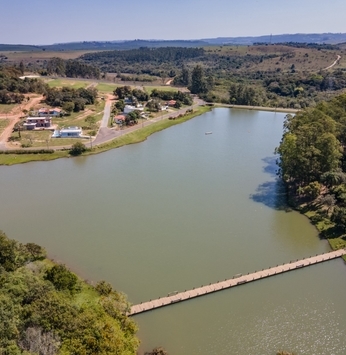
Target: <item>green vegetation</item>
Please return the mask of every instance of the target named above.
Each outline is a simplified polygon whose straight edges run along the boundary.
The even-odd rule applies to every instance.
[[[7,154],[0,154],[0,165],[12,165],[25,163],[35,161],[48,161],[57,159],[65,157],[68,157],[69,155],[68,151],[55,151],[55,152],[51,154],[47,153],[37,154],[31,154],[27,152],[24,150],[22,150],[21,153],[17,152],[10,151],[6,151]]]
[[[45,258],[46,254],[42,248],[34,243],[22,244],[7,238],[5,234],[0,231],[0,354],[29,354],[81,354],[85,355],[104,354],[136,354],[139,342],[135,335],[137,328],[136,324],[126,315],[130,307],[124,295],[112,289],[111,285],[103,281],[99,282],[95,287],[85,283],[63,265],[55,264]]]
[[[45,69],[40,73],[43,75],[53,75],[64,76],[72,78],[76,78],[80,77],[87,78],[93,78],[98,79],[100,76],[100,70],[94,66],[86,64],[76,60],[68,59],[70,60],[65,60],[61,58],[55,57],[48,61]]]
[[[10,121],[9,119],[0,119],[0,136],[4,130],[8,125]]]
[[[79,81],[63,79],[52,79],[54,80],[49,80],[47,81],[47,85],[51,88],[55,88],[70,87],[76,89],[80,88],[84,88],[88,86],[89,84],[88,82],[84,81]]]
[[[84,55],[80,57],[80,61],[100,67],[101,72],[118,73],[117,77],[122,78],[124,73],[128,75],[149,75],[155,78],[161,78],[163,83],[172,78],[174,85],[187,87],[202,98],[209,102],[232,103],[238,103],[261,106],[289,108],[299,109],[315,105],[325,97],[326,93],[331,97],[340,93],[342,89],[346,87],[346,74],[344,64],[340,63],[328,70],[323,70],[334,62],[337,55],[344,55],[343,47],[328,45],[317,46],[289,43],[273,45],[263,44],[251,46],[226,46],[198,48],[181,48],[177,47],[155,48],[145,48],[117,51],[106,51]]]
[[[47,87],[41,80],[25,78],[24,81],[18,77],[23,74],[20,69],[12,67],[0,67],[0,104],[16,104],[21,103],[24,99],[24,94],[29,93],[38,93],[42,94],[46,92]]]
[[[114,84],[104,83],[98,83],[96,87],[96,89],[100,92],[107,93],[111,93],[116,89],[118,85]]]
[[[82,143],[78,141],[79,142],[74,143],[71,148],[70,150],[70,154],[74,156],[76,156],[80,155],[86,151],[87,150],[86,146]]]
[[[331,245],[335,248],[346,247],[346,167],[345,163],[346,103],[346,93],[328,102],[321,102],[315,107],[298,112],[295,116],[287,115],[284,125],[284,133],[280,145],[276,150],[280,157],[279,164],[279,175],[287,185],[290,201],[306,214],[317,227],[323,236],[329,239]]]
[[[17,104],[0,104],[0,114],[6,114],[12,111],[13,108],[17,106]]]

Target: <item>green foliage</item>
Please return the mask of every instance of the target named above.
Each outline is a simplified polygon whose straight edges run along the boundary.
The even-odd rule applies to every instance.
[[[254,106],[262,104],[262,101],[258,92],[251,86],[247,86],[243,84],[239,84],[233,83],[230,87],[229,93],[230,97],[230,103],[232,104],[243,105],[247,105]]]
[[[194,67],[194,68],[191,75],[191,84],[189,88],[192,94],[204,94],[208,92],[208,89],[203,69],[200,65],[198,65]]]
[[[82,143],[78,141],[79,142],[74,143],[69,151],[71,155],[76,156],[80,155],[86,151],[87,150],[86,146]]]
[[[65,290],[72,292],[76,291],[77,281],[78,280],[76,276],[72,272],[67,269],[65,265],[54,265],[53,267],[46,271],[45,278],[45,279],[50,281],[51,282],[52,282],[56,289],[60,291]]]
[[[151,351],[150,352],[146,352],[145,355],[168,355],[168,352],[162,347],[157,347],[155,348]]]
[[[26,263],[32,261],[38,260],[44,258],[46,254],[43,248],[33,243],[31,243],[24,245],[13,240],[8,239],[4,232],[0,232],[0,265],[7,271],[13,271],[22,266]]]
[[[95,288],[100,295],[103,296],[108,296],[112,291],[112,286],[108,283],[107,282],[102,280],[96,284]]]
[[[84,105],[95,104],[98,93],[97,89],[93,88],[80,88],[76,89],[67,87],[60,88],[48,88],[45,95],[45,100],[48,105],[53,106],[58,106],[63,107],[66,111],[70,112],[73,103],[73,111],[78,112],[81,110],[84,110]]]
[[[19,76],[22,75],[21,71],[16,68],[10,67],[0,67],[0,104],[20,103],[25,99],[23,94],[30,93],[45,93],[48,87],[41,80],[25,78],[24,80],[20,79]]]
[[[284,134],[280,145],[275,151],[280,154],[279,167],[280,167],[279,174],[286,181],[294,182],[299,185],[304,185],[308,184],[312,181],[321,181],[321,176],[328,172],[337,171],[341,165],[342,151],[342,147],[338,138],[338,133],[335,120],[320,110],[316,109],[307,109],[297,113],[295,116],[287,115],[284,125]]]
[[[103,281],[98,284],[96,288],[83,283],[63,265],[53,265],[47,269],[47,265],[51,265],[46,260],[29,262],[33,259],[42,259],[43,249],[35,244],[31,243],[23,245],[15,241],[9,240],[2,232],[0,240],[1,263],[0,261],[0,354],[26,355],[35,354],[45,354],[49,355],[62,354],[104,355],[108,354],[135,355],[139,344],[135,336],[137,327],[133,320],[125,316],[129,309],[129,305],[124,295],[113,290],[110,285]],[[83,285],[78,294],[74,292],[78,283]]]
[[[302,187],[302,186],[298,188],[298,192],[300,195],[304,195],[310,198],[310,199],[314,199],[318,197],[320,193],[322,187],[320,183],[316,181],[310,183],[306,186]]]
[[[99,68],[89,64],[83,63],[77,60],[64,60],[60,58],[55,57],[48,61],[46,66],[47,74],[50,75],[55,74],[59,76],[65,76],[73,78],[79,78],[77,77],[87,78],[91,78],[100,79],[100,72]]]

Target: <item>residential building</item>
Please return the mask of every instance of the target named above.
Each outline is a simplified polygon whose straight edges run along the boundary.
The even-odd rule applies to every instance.
[[[40,117],[27,117],[25,123],[22,125],[28,130],[33,130],[37,128],[47,128],[51,127],[52,124],[51,119],[50,117],[44,117],[46,118]]]

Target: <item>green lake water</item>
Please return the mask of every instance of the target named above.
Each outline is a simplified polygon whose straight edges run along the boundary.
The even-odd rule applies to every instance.
[[[295,212],[285,212],[285,201],[282,186],[277,182],[274,148],[280,143],[284,114],[230,109],[215,109],[211,112],[151,136],[145,142],[117,149],[95,156],[34,163],[0,168],[0,227],[12,238],[25,242],[35,242],[45,247],[52,258],[66,264],[87,280],[107,280],[118,290],[125,292],[132,304],[225,279],[239,273],[246,273],[330,250],[328,244],[318,238],[316,230],[305,217]],[[146,313],[134,317],[140,327],[141,353],[161,344],[172,355],[238,355],[274,355],[277,350],[293,351],[300,355],[344,355],[346,351],[346,309],[344,302],[346,291],[346,268],[343,261],[339,259]]]

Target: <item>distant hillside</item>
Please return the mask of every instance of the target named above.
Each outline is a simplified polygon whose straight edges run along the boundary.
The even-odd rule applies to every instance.
[[[64,51],[81,50],[85,51],[106,50],[113,50],[136,49],[142,47],[149,47],[153,48],[162,47],[201,47],[213,45],[235,44],[236,45],[251,45],[255,43],[285,43],[292,42],[299,43],[336,44],[346,42],[346,33],[323,33],[321,34],[290,34],[257,36],[247,37],[222,37],[205,39],[187,40],[146,40],[116,41],[90,41],[63,43],[42,46],[0,44],[0,51],[36,51],[40,50],[47,51]]]
[[[341,43],[346,41],[346,33],[324,33],[320,34],[293,34],[271,35],[248,37],[222,37],[206,39],[202,39],[202,41],[212,44],[216,45],[229,44],[250,45],[256,43],[278,43],[295,42],[299,43],[336,44]]]

